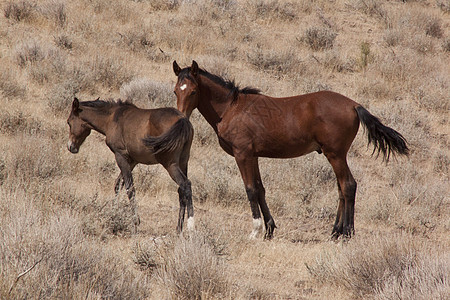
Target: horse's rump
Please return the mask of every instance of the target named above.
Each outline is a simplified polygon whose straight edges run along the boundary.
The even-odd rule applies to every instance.
[[[188,119],[183,117],[178,120],[170,129],[161,135],[156,137],[152,136],[147,136],[142,140],[144,144],[148,147],[152,149],[153,153],[156,154],[163,152],[172,152],[178,149],[182,149],[186,143],[192,141],[193,132],[193,128],[191,124]]]

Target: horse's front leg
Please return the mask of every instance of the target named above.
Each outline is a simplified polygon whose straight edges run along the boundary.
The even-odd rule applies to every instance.
[[[134,226],[134,230],[133,234],[137,232],[137,227],[140,223],[140,219],[137,210],[135,196],[135,190],[133,182],[132,171],[136,163],[135,163],[129,159],[118,153],[115,154],[116,161],[121,171],[121,175],[123,180],[123,185],[125,186],[131,209]],[[119,177],[116,181],[116,188],[118,180],[120,184],[120,180]]]
[[[262,214],[263,214],[266,231],[264,238],[270,240],[273,236],[274,229],[276,228],[275,222],[271,214],[266,201],[265,196],[265,189],[263,185],[259,169],[258,159],[256,157],[256,163],[254,164],[255,180],[255,184],[257,188],[258,194],[258,201]]]
[[[251,210],[253,219],[253,229],[249,237],[253,239],[257,237],[262,228],[262,222],[259,201],[259,192],[258,187],[256,183],[256,179],[257,175],[255,172],[255,163],[257,167],[257,159],[250,155],[246,155],[242,154],[236,155],[235,153],[235,158],[239,168],[242,178],[244,182],[245,188],[250,205]]]

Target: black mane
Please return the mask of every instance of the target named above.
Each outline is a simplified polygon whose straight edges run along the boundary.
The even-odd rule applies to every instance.
[[[261,92],[258,88],[248,87],[241,88],[236,84],[234,80],[230,80],[220,76],[210,73],[203,69],[199,69],[199,74],[206,77],[215,83],[229,90],[232,97],[232,102],[236,101],[239,94],[260,94]],[[181,70],[179,75],[179,79],[188,78],[192,78],[190,74],[191,67],[187,67]]]
[[[118,101],[110,100],[106,101],[97,99],[98,100],[80,102],[80,106],[87,107],[95,108],[99,114],[110,114],[110,109],[118,106],[118,109],[115,110],[113,119],[116,123],[122,115],[124,111],[131,107],[136,107],[134,104],[128,101],[116,100]]]
[[[135,107],[136,106],[132,103],[128,101],[116,100],[118,101],[110,100],[106,100],[108,101],[103,100],[95,99],[97,100],[90,101],[86,101],[80,102],[81,107],[82,106],[96,108],[102,110],[107,110],[115,106],[131,106]]]

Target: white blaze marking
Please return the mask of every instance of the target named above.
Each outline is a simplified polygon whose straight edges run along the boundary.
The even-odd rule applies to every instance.
[[[253,229],[250,235],[250,239],[255,239],[262,227],[262,219],[260,218],[256,219],[253,219]]]
[[[192,231],[195,230],[195,224],[194,217],[189,217],[187,221],[187,227],[188,231]]]
[[[184,85],[180,86],[180,88],[182,91],[186,89],[187,85],[188,84],[182,84]]]

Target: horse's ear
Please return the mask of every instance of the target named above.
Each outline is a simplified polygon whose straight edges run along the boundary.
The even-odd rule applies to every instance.
[[[181,70],[181,69],[175,60],[173,63],[173,70],[176,76],[178,76],[180,74]]]
[[[191,70],[191,74],[195,77],[199,74],[198,73],[199,68],[197,63],[194,59],[192,62]]]
[[[74,99],[72,105],[72,112],[76,115],[78,115],[79,109],[79,102],[78,98],[74,97]]]

